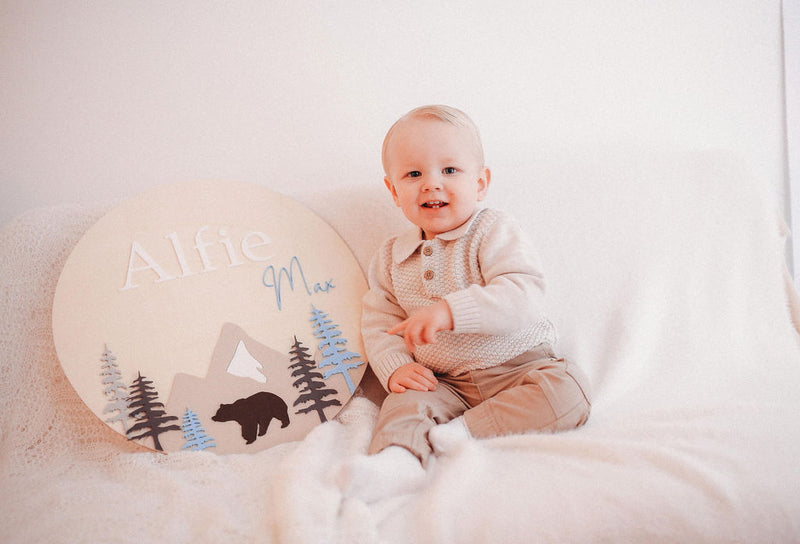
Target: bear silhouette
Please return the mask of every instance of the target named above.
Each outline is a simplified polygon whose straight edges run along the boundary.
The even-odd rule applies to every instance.
[[[235,421],[241,425],[242,436],[248,445],[253,443],[257,437],[265,434],[270,423],[273,418],[280,420],[282,424],[281,428],[288,426],[290,422],[286,403],[278,396],[270,392],[262,391],[249,397],[237,400],[231,404],[220,404],[219,408],[216,413],[211,419],[217,422]]]

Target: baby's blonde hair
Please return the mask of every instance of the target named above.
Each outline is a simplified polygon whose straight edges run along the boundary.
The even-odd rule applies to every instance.
[[[466,128],[472,135],[479,164],[483,166],[485,162],[483,148],[478,128],[469,116],[461,110],[450,106],[442,105],[426,105],[412,109],[395,122],[388,131],[385,137],[382,148],[382,162],[384,170],[388,175],[387,160],[386,156],[389,142],[393,134],[396,127],[402,122],[411,119],[418,119],[422,118],[435,119],[452,125],[461,128]]]

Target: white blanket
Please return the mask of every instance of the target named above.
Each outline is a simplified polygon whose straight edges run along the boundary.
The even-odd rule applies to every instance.
[[[782,276],[783,244],[773,203],[758,187],[762,185],[722,157],[710,155],[665,158],[551,157],[514,174],[495,171],[489,204],[510,210],[531,233],[548,265],[550,314],[560,331],[559,351],[579,362],[594,383],[593,414],[586,427],[562,434],[513,436],[472,442],[434,463],[427,486],[418,493],[388,498],[371,505],[343,496],[339,472],[343,463],[366,450],[378,408],[370,399],[356,396],[336,421],[318,426],[305,440],[251,455],[221,456],[207,452],[148,454],[107,429],[81,402],[61,372],[52,343],[50,310],[57,277],[71,247],[106,207],[82,205],[33,210],[0,230],[0,490],[0,542],[284,542],[288,543],[683,542],[786,542],[800,540],[800,471],[796,470],[800,439],[800,347],[790,319]],[[403,224],[378,187],[367,184],[314,195],[296,195],[330,222],[351,245],[363,266],[382,237]]]

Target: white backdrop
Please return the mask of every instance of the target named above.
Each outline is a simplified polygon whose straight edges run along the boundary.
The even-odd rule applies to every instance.
[[[791,193],[790,214],[793,225],[800,224],[800,0],[785,0],[782,2],[784,41],[785,83],[786,87],[785,94],[787,142],[788,176],[792,188]],[[800,260],[800,235],[794,235],[792,245],[796,288],[800,288]]]
[[[496,184],[533,183],[516,164],[551,153],[600,147],[716,149],[735,155],[758,177],[782,194],[785,177],[781,48],[781,6],[779,0],[674,0],[666,2],[530,0],[520,1],[286,2],[257,0],[233,2],[170,1],[0,1],[0,91],[2,114],[0,137],[0,224],[31,207],[68,202],[103,201],[126,197],[158,184],[197,178],[229,179],[259,183],[296,195],[319,188],[351,187],[381,180],[379,149],[384,132],[398,115],[421,103],[444,102],[467,110],[481,127]]]

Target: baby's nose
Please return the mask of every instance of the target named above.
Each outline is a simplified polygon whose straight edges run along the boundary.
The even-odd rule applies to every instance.
[[[430,176],[426,178],[426,179],[423,185],[422,190],[426,192],[441,190],[442,189],[442,185],[441,181],[438,177],[434,176]]]

